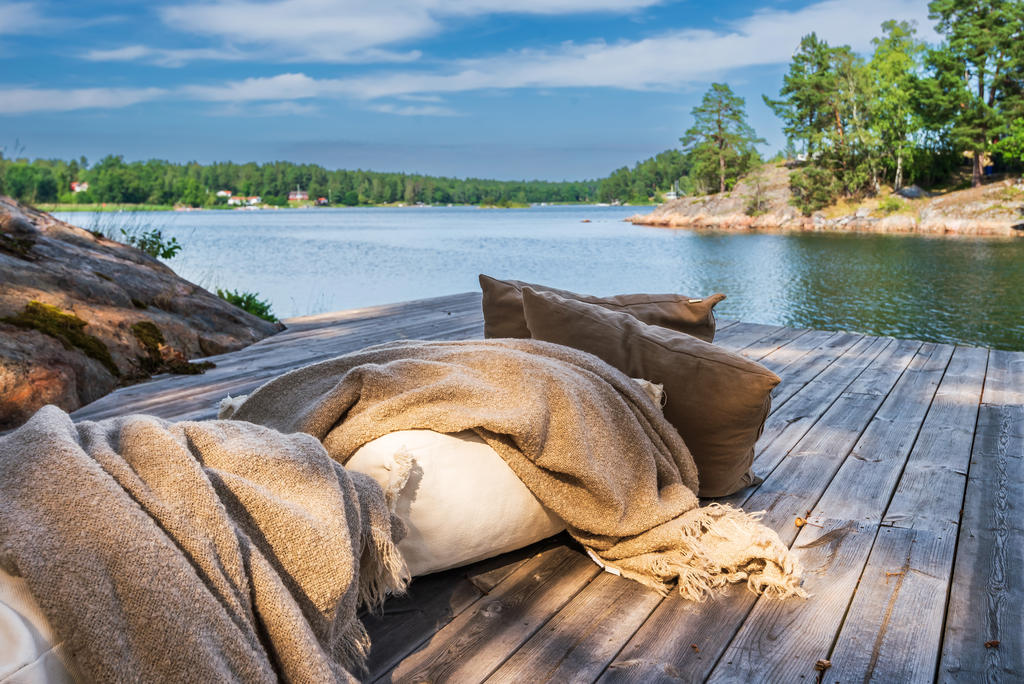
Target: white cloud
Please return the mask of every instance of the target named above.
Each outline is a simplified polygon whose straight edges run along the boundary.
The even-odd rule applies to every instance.
[[[260,56],[296,61],[351,63],[412,61],[420,57],[419,51],[396,51],[387,47],[441,34],[446,18],[508,13],[550,15],[585,13],[622,13],[657,4],[663,0],[523,0],[513,3],[502,0],[362,0],[221,0],[169,6],[158,11],[165,24],[176,30],[222,39],[233,45],[265,46],[276,54]]]
[[[3,93],[0,103],[0,114],[21,114],[33,112],[59,112],[93,108],[111,109],[124,107],[143,102],[154,100],[167,94],[166,90],[159,88],[86,88],[69,90],[26,88],[0,88]]]
[[[278,101],[309,98],[338,93],[337,81],[314,79],[302,73],[286,73],[275,76],[252,78],[210,86],[191,85],[182,87],[181,92],[191,99],[219,102],[236,102],[270,100]]]
[[[788,62],[801,37],[813,31],[833,45],[848,44],[858,51],[869,51],[872,38],[880,34],[880,24],[889,18],[916,20],[919,26],[927,27],[927,8],[915,0],[863,0],[854,6],[844,0],[829,0],[795,11],[765,10],[730,25],[725,31],[691,30],[676,31],[636,41],[567,43],[554,50],[527,50],[481,59],[461,60],[446,72],[395,72],[339,81],[317,82],[324,91],[342,92],[365,99],[469,91],[486,89],[604,87],[632,90],[675,89],[696,81],[717,79],[733,70]],[[934,34],[925,27],[922,37],[934,39]]]
[[[278,0],[270,2],[253,2],[246,0],[227,0],[220,2],[171,6],[160,10],[162,21],[173,29],[223,39],[232,44],[269,47],[275,54],[262,54],[264,59],[274,58],[321,62],[411,61],[420,55],[415,52],[394,52],[381,47],[437,34],[442,27],[424,8],[388,0],[367,3],[360,0]]]
[[[153,48],[142,45],[131,45],[119,48],[106,50],[93,49],[83,54],[82,58],[90,61],[105,62],[134,61],[145,61],[162,67],[180,67],[191,61],[204,60],[242,61],[248,56],[238,50],[207,48],[185,49],[167,49]]]
[[[663,0],[521,0],[511,3],[506,0],[419,0],[411,3],[428,9],[440,15],[526,14],[553,15],[595,13],[627,13],[635,10],[660,4]]]
[[[36,4],[29,2],[0,2],[0,35],[6,34],[10,35],[39,33],[46,29],[50,21],[41,15]]]
[[[250,103],[228,103],[213,109],[210,113],[216,116],[239,117],[244,116],[251,117],[314,116],[322,113],[320,107],[314,104],[285,101],[254,104]]]
[[[373,105],[369,109],[376,112],[404,116],[431,116],[440,117],[461,116],[458,112],[450,108],[444,106],[427,104],[423,105],[398,105],[387,103]]]

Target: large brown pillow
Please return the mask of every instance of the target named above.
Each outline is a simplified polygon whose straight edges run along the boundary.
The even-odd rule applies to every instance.
[[[627,375],[663,384],[666,400],[664,415],[677,429],[694,457],[699,475],[699,495],[703,497],[724,496],[761,481],[750,471],[756,443],[770,408],[771,391],[781,379],[759,364],[691,336],[657,326],[647,325],[628,314],[609,310],[595,305],[525,288],[523,292],[524,311],[529,331],[534,339],[557,343],[592,353]]]
[[[538,292],[550,292],[567,299],[595,304],[608,309],[628,313],[648,324],[661,326],[689,334],[709,342],[714,338],[716,323],[712,308],[726,296],[717,294],[704,298],[692,298],[676,294],[631,294],[600,298],[514,280],[503,281],[481,274],[479,279],[483,295],[483,313],[485,321],[485,338],[529,338],[530,334],[523,312],[522,289],[528,287]]]

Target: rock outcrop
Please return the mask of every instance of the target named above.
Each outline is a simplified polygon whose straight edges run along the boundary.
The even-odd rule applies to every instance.
[[[203,369],[187,359],[218,354],[246,346],[284,328],[251,315],[178,276],[164,264],[133,247],[111,241],[0,196],[0,431],[20,425],[43,404],[52,403],[70,411],[98,398],[118,386],[142,380],[157,372],[198,372]]]
[[[806,217],[790,203],[789,170],[782,166],[771,166],[738,182],[731,192],[712,195],[680,198],[661,205],[649,214],[632,216],[628,220],[637,225],[680,228],[735,230],[901,233],[1011,237],[1024,235],[1024,181],[1005,180],[980,187],[929,197],[922,193],[916,198],[901,198],[899,210],[885,212],[875,200],[849,214],[817,212]]]

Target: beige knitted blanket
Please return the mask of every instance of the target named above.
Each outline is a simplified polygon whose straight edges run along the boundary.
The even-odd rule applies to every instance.
[[[282,435],[262,426],[232,421],[170,423],[144,415],[76,424],[62,411],[50,405],[40,410],[27,424],[0,439],[0,565],[13,574],[23,576],[82,677],[89,681],[208,682],[353,681],[369,649],[368,637],[356,615],[357,604],[380,602],[388,590],[401,590],[408,577],[394,544],[405,531],[394,523],[380,487],[367,477],[345,471],[309,434]]]
[[[611,569],[662,591],[676,583],[683,596],[698,600],[729,582],[746,582],[753,591],[777,597],[800,595],[800,566],[775,533],[741,510],[717,504],[699,508],[696,467],[686,445],[655,404],[629,378],[596,357],[563,346],[530,340],[490,340],[451,342],[398,342],[374,347],[290,372],[262,386],[238,407],[235,418],[265,425],[287,433],[301,431],[320,439],[331,456],[342,463],[364,443],[393,431],[419,428],[451,433],[472,429],[492,446],[544,505],[563,518],[573,536]]]

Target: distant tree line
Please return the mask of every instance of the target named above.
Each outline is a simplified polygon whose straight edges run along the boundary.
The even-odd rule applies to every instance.
[[[290,191],[300,188],[312,198],[325,197],[335,204],[355,205],[396,203],[455,204],[499,204],[579,202],[593,201],[598,195],[598,182],[501,181],[470,178],[462,179],[411,174],[326,169],[316,164],[296,164],[282,161],[266,163],[175,163],[159,160],[127,162],[121,156],[108,156],[91,165],[86,160],[0,159],[0,192],[31,203],[94,203],[211,206],[227,201],[215,193],[224,189],[241,196],[259,196],[268,204],[285,205]],[[72,193],[71,182],[88,183],[88,191]]]

